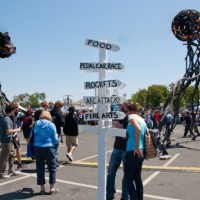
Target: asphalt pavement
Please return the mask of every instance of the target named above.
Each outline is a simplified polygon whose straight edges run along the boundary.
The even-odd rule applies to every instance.
[[[39,195],[40,188],[36,183],[36,177],[35,162],[26,158],[26,143],[22,133],[20,133],[21,144],[23,156],[23,162],[27,168],[19,173],[19,174],[8,179],[0,179],[0,200],[7,200],[27,199],[40,200],[46,199],[51,200],[64,200],[68,199],[73,200],[85,199],[90,200],[97,200],[98,182],[98,167],[98,139],[97,135],[87,134],[83,133],[82,130],[83,125],[80,126],[79,145],[74,155],[75,161],[69,165],[66,155],[66,148],[65,143],[59,147],[59,160],[60,166],[57,170],[57,182],[56,186],[61,190],[57,195]],[[167,150],[172,159],[166,160],[160,160],[160,157],[144,161],[143,166],[142,176],[144,187],[144,200],[200,200],[200,161],[199,157],[200,153],[200,138],[197,138],[196,141],[192,141],[190,137],[182,138],[184,130],[184,125],[178,125],[175,129],[171,137],[173,141],[171,146]],[[121,199],[121,182],[123,174],[122,167],[117,171],[116,184],[117,191],[116,196],[116,200]],[[107,162],[108,164],[113,147],[114,137],[108,136],[106,144],[107,148]],[[49,175],[47,169],[46,176],[46,191],[49,191],[48,177]],[[17,167],[17,161],[14,166]]]

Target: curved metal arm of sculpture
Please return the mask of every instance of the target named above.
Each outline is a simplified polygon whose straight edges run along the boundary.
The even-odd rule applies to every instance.
[[[5,114],[5,110],[6,104],[7,106],[10,102],[7,98],[5,94],[1,91],[1,83],[0,86],[0,116]]]
[[[166,117],[168,113],[172,111],[172,105],[174,102],[174,116],[172,122],[165,132],[166,133],[164,139],[163,138],[163,143],[167,142],[168,145],[171,144],[170,137],[172,131],[173,131],[177,124],[177,122],[179,118],[179,109],[181,100],[185,93],[186,88],[194,81],[196,80],[195,89],[193,93],[192,99],[194,99],[196,92],[197,94],[198,89],[200,74],[197,75],[193,77],[184,77],[176,82],[173,88],[172,93],[168,99],[167,100],[164,106],[164,111],[165,111],[160,122],[159,129],[159,131],[160,133],[166,121]],[[195,130],[197,130],[196,129],[194,126]],[[198,131],[197,134],[199,134]],[[176,96],[176,100],[175,98]],[[193,125],[195,126],[195,124]]]

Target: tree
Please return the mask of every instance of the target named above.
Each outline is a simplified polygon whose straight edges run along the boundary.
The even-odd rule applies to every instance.
[[[132,93],[131,99],[132,101],[137,103],[141,106],[145,108],[146,104],[146,102],[147,90],[145,89],[139,89],[139,91],[137,93],[133,94]]]
[[[170,93],[167,87],[168,86],[162,85],[151,85],[153,86],[149,86],[147,90],[146,102],[146,106],[149,108],[156,109],[160,107],[160,103],[161,103],[165,102],[168,97]]]
[[[17,102],[22,106],[26,108],[36,108],[40,107],[40,102],[45,100],[46,96],[45,93],[41,93],[35,92],[37,93],[31,94],[26,93],[17,95],[13,97],[13,101]]]

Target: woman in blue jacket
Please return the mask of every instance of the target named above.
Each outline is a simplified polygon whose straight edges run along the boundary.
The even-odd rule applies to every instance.
[[[126,152],[125,159],[124,169],[126,185],[130,196],[130,200],[143,200],[143,185],[141,177],[142,165],[142,164],[144,160],[144,138],[146,130],[146,124],[143,118],[139,116],[137,105],[134,103],[129,103],[131,104],[126,104],[126,110],[128,117],[129,123],[126,130],[128,137]]]
[[[58,139],[55,125],[51,122],[52,118],[49,112],[47,111],[42,111],[40,117],[40,119],[34,124],[34,128],[32,130],[31,137],[33,134],[34,140],[34,152],[36,160],[37,178],[37,184],[41,186],[41,190],[40,193],[41,195],[45,194],[45,160],[47,164],[49,171],[50,194],[54,194],[58,192],[58,188],[56,188],[54,184],[56,183],[56,165],[55,150],[55,146],[58,142]]]

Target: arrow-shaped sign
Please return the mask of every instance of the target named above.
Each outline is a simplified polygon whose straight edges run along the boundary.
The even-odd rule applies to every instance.
[[[125,68],[123,64],[119,63],[80,63],[80,69],[83,70],[87,71],[88,72],[99,72],[105,70],[110,72],[121,71],[121,72],[124,71],[124,67]]]
[[[102,119],[102,120],[109,119],[124,119],[126,115],[123,112],[117,111],[113,112],[112,112],[96,113],[88,112],[84,113],[84,120],[87,121],[97,120]]]
[[[126,129],[114,128],[105,128],[106,131],[105,132],[106,135],[113,136],[126,137]],[[94,126],[86,125],[83,127],[83,131],[88,134],[98,134],[99,130],[99,127],[98,126]]]
[[[126,98],[123,96],[115,96],[107,97],[91,96],[84,96],[83,99],[83,103],[88,105],[95,104],[121,104],[126,101]]]
[[[118,45],[107,43],[102,41],[98,41],[90,39],[86,39],[85,44],[86,45],[93,47],[99,48],[102,49],[114,51],[116,52],[120,50],[120,47]]]
[[[114,88],[118,87],[122,89],[123,88],[127,85],[119,80],[106,80],[104,81],[100,81],[88,82],[84,82],[84,88],[87,89],[103,88]]]

